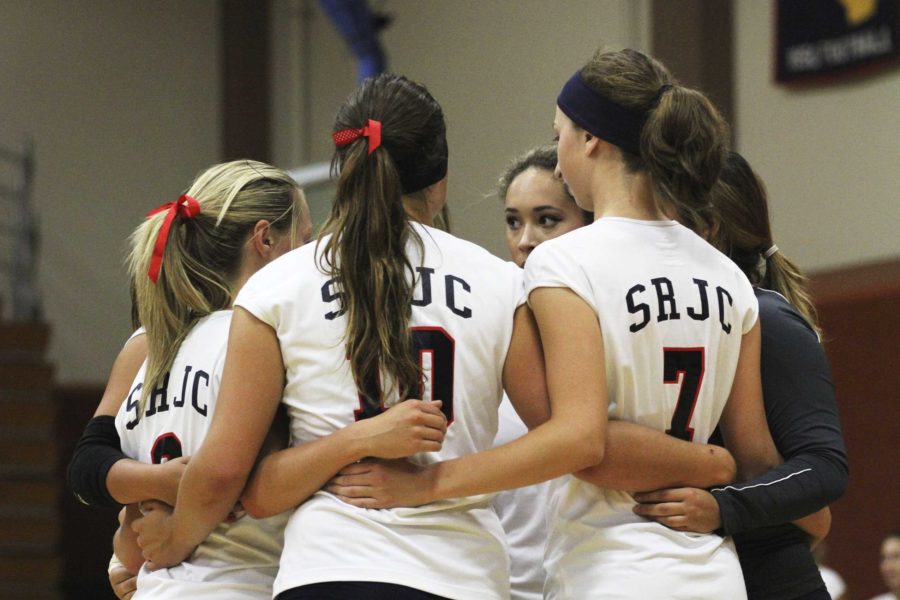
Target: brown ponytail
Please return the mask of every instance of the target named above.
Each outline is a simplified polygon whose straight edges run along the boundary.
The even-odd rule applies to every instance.
[[[736,152],[729,151],[719,178],[712,190],[710,199],[719,216],[717,230],[710,241],[737,264],[753,284],[780,293],[798,310],[816,332],[820,333],[815,309],[806,286],[807,280],[798,267],[779,250],[766,257],[766,253],[774,245],[769,215],[766,190],[763,183],[743,157]]]
[[[640,140],[640,156],[622,150],[625,165],[631,172],[646,171],[662,209],[702,236],[714,228],[714,218],[709,206],[708,193],[717,178],[728,143],[728,127],[710,101],[701,92],[680,86],[661,63],[635,50],[626,49],[619,51],[599,50],[581,71],[582,77],[590,87],[613,102],[646,116]]]
[[[334,131],[363,127],[370,118],[382,122],[382,144],[370,154],[366,137],[336,149],[331,168],[339,174],[334,205],[318,239],[324,244],[319,263],[323,271],[338,280],[342,308],[347,317],[346,344],[352,372],[358,388],[368,401],[380,404],[381,398],[372,397],[381,368],[393,379],[384,386],[387,390],[395,385],[401,399],[417,386],[421,372],[412,355],[412,341],[408,330],[414,289],[415,271],[406,253],[410,240],[423,250],[422,241],[410,223],[402,200],[425,202],[421,189],[404,189],[411,182],[427,181],[427,175],[447,162],[445,123],[441,109],[424,87],[397,75],[381,75],[363,83],[340,108],[335,120]]]

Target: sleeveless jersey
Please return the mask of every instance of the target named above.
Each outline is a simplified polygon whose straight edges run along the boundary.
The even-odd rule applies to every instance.
[[[737,266],[694,233],[674,221],[654,222],[604,217],[593,224],[544,243],[533,252],[526,265],[526,292],[542,287],[566,287],[580,296],[596,313],[602,328],[610,419],[627,420],[704,443],[717,425],[731,388],[743,334],[751,329],[757,318],[757,303],[750,284]],[[730,540],[713,535],[682,533],[632,514],[633,500],[626,492],[601,488],[567,475],[555,483],[551,501],[553,518],[545,565],[547,572],[546,598],[744,598],[745,590],[736,553]]]
[[[225,355],[232,311],[218,311],[198,321],[183,341],[163,384],[147,400],[143,416],[138,418],[139,403],[146,365],[142,365],[128,396],[117,414],[116,423],[123,452],[129,457],[143,462],[159,464],[167,460],[196,453],[206,436],[215,406]],[[283,529],[288,517],[284,515],[258,520],[243,516],[233,523],[221,523],[186,560],[177,566],[152,572],[142,566],[135,599],[194,599],[233,598],[241,600],[269,600],[283,542]]]
[[[508,598],[508,563],[503,531],[486,495],[438,502],[418,508],[371,510],[356,508],[321,490],[298,508],[289,520],[275,594],[306,584],[333,581],[372,581],[405,585],[447,598]],[[521,270],[482,249],[439,230],[413,224],[424,245],[424,257],[412,240],[406,252],[417,274],[410,326],[416,354],[424,375],[420,391],[422,399],[440,400],[450,423],[441,452],[419,454],[413,459],[422,463],[445,460],[490,448],[497,429],[497,414],[502,392],[501,374],[511,336],[514,311],[523,300]],[[279,340],[287,377],[284,399],[291,420],[292,444],[301,444],[322,437],[380,410],[361,401],[349,367],[344,337],[347,325],[339,299],[340,285],[319,269],[320,246],[309,244],[280,257],[255,274],[242,290],[235,302],[275,329]],[[397,401],[397,391],[379,381],[369,382],[369,394],[389,407]]]

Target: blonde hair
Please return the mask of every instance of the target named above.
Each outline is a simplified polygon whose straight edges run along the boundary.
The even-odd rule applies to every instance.
[[[302,190],[287,173],[264,163],[250,160],[239,160],[213,166],[200,174],[185,193],[199,202],[200,213],[193,218],[175,217],[168,235],[158,280],[155,284],[147,274],[157,238],[165,216],[165,211],[149,217],[130,235],[130,252],[127,260],[139,322],[147,329],[148,357],[138,415],[143,416],[147,399],[154,389],[165,385],[171,365],[184,338],[198,320],[216,311],[229,308],[236,292],[232,284],[240,269],[243,249],[258,222],[265,219],[276,232],[288,232],[294,245],[298,222],[308,214]]]
[[[622,150],[624,162],[631,172],[643,171],[648,173],[654,192],[664,211],[674,215],[685,225],[701,235],[706,236],[715,224],[707,194],[717,179],[729,141],[728,127],[712,103],[701,92],[679,85],[660,62],[635,50],[626,49],[619,51],[599,50],[581,70],[582,77],[590,87],[608,99],[624,107],[647,116],[640,136],[640,156]]]

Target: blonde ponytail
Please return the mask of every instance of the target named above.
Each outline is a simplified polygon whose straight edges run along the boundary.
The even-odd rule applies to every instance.
[[[266,219],[274,230],[294,235],[299,220],[306,214],[304,196],[296,183],[283,171],[256,161],[242,160],[217,165],[203,172],[193,183],[186,194],[199,202],[200,212],[193,218],[175,215],[166,240],[161,269],[155,283],[148,275],[154,249],[165,215],[158,213],[148,217],[130,236],[131,249],[127,260],[138,321],[147,331],[148,355],[138,415],[143,415],[147,399],[154,390],[164,385],[173,361],[184,338],[198,320],[216,311],[230,308],[235,292],[232,283],[240,269],[243,247],[257,222]]]

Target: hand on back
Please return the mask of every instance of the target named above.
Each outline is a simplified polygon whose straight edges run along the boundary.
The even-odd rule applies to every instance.
[[[441,449],[447,426],[447,421],[441,410],[441,401],[406,400],[397,404],[378,416],[360,421],[354,424],[365,438],[369,449],[369,456],[386,459],[403,458],[422,452],[433,452]]]
[[[119,565],[111,569],[108,574],[110,584],[116,596],[120,600],[130,600],[136,592],[137,586],[137,575],[129,571],[126,567]]]

